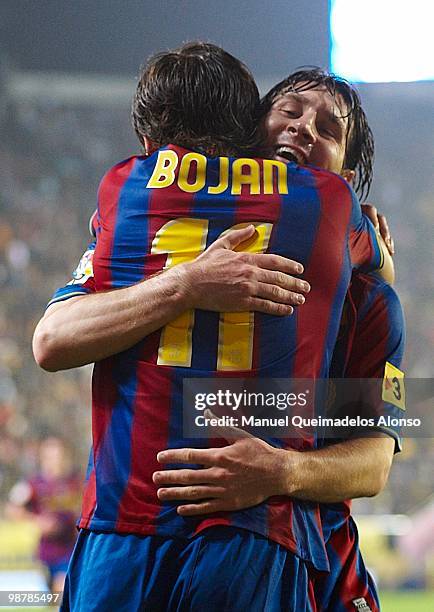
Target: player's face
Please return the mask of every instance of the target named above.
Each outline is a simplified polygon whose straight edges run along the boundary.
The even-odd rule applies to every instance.
[[[344,164],[348,120],[345,116],[346,110],[343,101],[340,107],[324,86],[309,90],[300,92],[287,92],[276,99],[264,120],[264,124],[266,135],[266,146],[269,156],[280,161],[295,161],[300,164],[311,164],[338,173],[345,174]]]
[[[64,476],[70,469],[70,459],[68,450],[66,449],[61,440],[54,437],[49,437],[41,442],[39,453],[41,471],[45,476],[54,478]]]

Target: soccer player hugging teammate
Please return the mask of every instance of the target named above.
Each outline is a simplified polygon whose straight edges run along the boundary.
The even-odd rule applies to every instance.
[[[377,494],[383,487],[387,479],[393,453],[400,448],[399,430],[375,428],[384,435],[360,438],[367,433],[354,432],[351,440],[324,440],[325,449],[302,454],[287,453],[294,460],[288,464],[288,478],[294,487],[292,496],[323,502],[320,507],[324,535],[331,572],[318,574],[314,582],[315,604],[319,610],[354,610],[363,605],[364,609],[378,610],[378,597],[372,580],[365,568],[358,546],[357,528],[350,514],[349,498]],[[368,193],[372,178],[373,138],[357,93],[348,82],[318,69],[296,71],[272,89],[262,101],[268,155],[273,158],[318,166],[339,173],[350,182],[354,182],[362,197]],[[354,273],[345,301],[344,312],[331,366],[331,377],[388,379],[398,374],[402,385],[400,366],[403,354],[405,333],[402,309],[396,292],[376,274]],[[261,465],[260,455],[266,456],[266,450],[253,440],[238,441],[242,453],[228,447],[227,456],[220,454],[218,463],[210,454],[201,456],[209,472],[213,465],[234,473],[233,482],[227,482],[227,490],[219,492],[219,498],[212,500],[209,490],[202,486],[202,496],[208,499],[204,505],[197,498],[197,492],[178,489],[175,495],[184,500],[179,511],[186,515],[203,512],[205,506],[220,510],[232,510],[230,499],[237,499],[238,507],[244,507],[251,493],[242,476],[253,454],[257,463]],[[186,486],[197,482],[206,483],[207,478],[196,474],[196,479],[176,478],[176,472],[170,470],[158,474],[157,481],[161,484],[165,499],[176,499],[172,490],[163,488],[165,484]],[[399,417],[402,406],[400,400],[390,393],[383,407],[385,416]],[[172,463],[182,459],[187,451],[179,450],[162,455],[164,460]],[[378,220],[391,251],[393,247],[385,220],[380,214]],[[248,459],[235,470],[231,458],[240,462],[244,454]],[[255,489],[262,485],[257,471]],[[345,416],[345,406],[341,415],[335,411],[334,417]],[[267,484],[267,475],[263,473],[262,481]],[[376,210],[369,212],[376,219]],[[190,505],[185,501],[190,496]]]
[[[188,377],[215,377],[225,371],[232,377],[326,377],[352,268],[368,271],[383,267],[387,252],[346,181],[333,173],[280,160],[255,159],[248,156],[257,143],[256,124],[259,114],[259,95],[249,71],[237,60],[214,45],[193,43],[151,58],[141,75],[133,108],[134,126],[148,156],[134,156],[111,169],[100,183],[93,270],[88,270],[89,252],[77,278],[56,293],[35,333],[34,350],[38,362],[50,371],[96,361],[93,377],[93,440],[77,544],[68,570],[63,610],[174,610],[315,610],[310,569],[329,571],[318,503],[294,499],[294,484],[288,477],[289,458],[308,454],[291,450],[287,440],[274,440],[274,447],[259,439],[261,464],[252,459],[252,468],[268,474],[267,483],[250,502],[229,513],[183,516],[176,503],[158,494],[159,450],[195,446],[186,458],[186,463],[203,464],[204,453],[225,452],[207,448],[209,441],[184,439],[182,428],[182,382]],[[287,274],[299,271],[293,260],[303,263],[313,291],[301,309],[289,317],[305,285]],[[249,239],[245,253],[231,250]],[[312,448],[313,440],[303,440],[304,450]],[[198,470],[178,470],[189,478]],[[196,495],[203,499],[203,490],[196,486]],[[239,311],[237,318],[225,313]]]
[[[372,179],[374,142],[358,93],[351,85],[344,80],[319,70],[299,70],[274,87],[264,99],[265,121],[268,142],[274,149],[274,157],[295,155],[300,163],[308,163],[340,173],[346,180],[353,182],[362,199],[368,194]],[[400,301],[392,287],[376,275],[359,273],[353,274],[346,300],[337,343],[335,347],[330,374],[333,378],[374,379],[393,378],[397,372],[402,385],[400,367],[404,351],[405,327]],[[331,573],[322,575],[315,581],[315,599],[319,610],[353,610],[363,605],[366,610],[379,610],[379,604],[375,586],[365,567],[359,550],[357,528],[350,514],[351,501],[321,505],[321,514]],[[375,438],[356,439],[351,442],[357,450],[352,459],[354,480],[363,478],[363,470],[372,470],[372,480],[365,495],[378,493],[386,483],[393,451],[400,449],[400,432],[396,429],[376,427],[384,436]],[[389,394],[383,408],[385,416],[400,417],[402,405],[398,396]],[[331,440],[325,440],[326,452],[351,452],[352,447],[341,440],[334,446]],[[393,247],[384,218],[379,216],[390,251]],[[308,156],[303,160],[303,143],[308,145]],[[337,487],[331,497],[337,499]],[[342,486],[341,499],[347,493]],[[344,417],[346,411],[344,405],[341,409]],[[335,469],[340,471],[340,464],[336,463]],[[348,124],[341,124],[345,116]],[[339,411],[332,415],[339,417]]]

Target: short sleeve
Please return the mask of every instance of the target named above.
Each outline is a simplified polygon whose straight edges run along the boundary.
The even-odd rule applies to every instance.
[[[353,268],[361,272],[370,272],[381,269],[384,263],[384,256],[380,244],[378,235],[372,223],[366,215],[362,214],[360,203],[355,193],[349,185],[346,186],[350,192],[352,203],[351,223],[349,239],[349,248],[351,263]]]
[[[56,290],[48,304],[47,307],[55,303],[62,301],[81,295],[89,294],[95,292],[95,286],[93,270],[93,259],[96,245],[96,241],[94,239],[89,245],[81,257],[79,262],[76,268],[72,274],[71,280],[64,286]]]
[[[351,302],[354,320],[352,325],[341,335],[335,348],[332,370],[333,376],[339,376],[360,381],[361,391],[375,389],[379,398],[374,410],[378,424],[373,428],[394,437],[397,451],[401,449],[401,432],[399,426],[393,425],[403,414],[405,407],[404,374],[401,369],[405,343],[405,322],[400,300],[392,287],[375,275],[354,274],[347,301]],[[363,383],[368,378],[372,383]]]

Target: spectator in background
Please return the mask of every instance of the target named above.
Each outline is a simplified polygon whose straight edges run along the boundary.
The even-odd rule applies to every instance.
[[[51,590],[62,591],[67,567],[76,537],[75,523],[81,498],[82,479],[74,469],[71,451],[65,441],[58,437],[50,436],[41,441],[39,448],[39,471],[31,478],[17,482],[10,491],[6,513],[11,519],[35,521],[41,533],[37,554],[38,558],[48,570],[48,585]]]

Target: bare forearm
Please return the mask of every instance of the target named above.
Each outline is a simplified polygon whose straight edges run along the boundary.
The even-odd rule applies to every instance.
[[[33,341],[33,348],[36,361],[46,370],[55,371],[75,367],[94,362],[127,349],[135,344],[144,337],[168,323],[188,308],[186,291],[181,279],[181,270],[173,269],[131,287],[104,293],[98,293],[74,298],[52,305],[41,320],[36,328]]]
[[[168,449],[158,453],[157,460],[162,464],[173,464],[169,468],[153,473],[153,481],[158,486],[157,497],[164,501],[180,501],[177,512],[184,516],[193,516],[215,512],[238,510],[256,505],[270,497],[285,496],[322,503],[340,502],[351,498],[376,495],[385,485],[393,456],[394,440],[382,433],[379,438],[370,438],[346,441],[323,449],[304,452],[276,448],[236,427],[221,427],[217,425],[213,429],[218,437],[223,436],[231,443],[226,447],[215,449]],[[203,465],[198,469],[174,469],[174,465],[187,463]],[[205,416],[215,416],[207,409]],[[230,436],[238,435],[236,441]]]
[[[394,440],[386,435],[376,438],[363,438],[346,441],[318,450],[303,452],[290,452],[284,458],[286,465],[283,493],[296,498],[326,503],[338,502],[353,498],[371,496],[378,494],[386,483],[393,457],[394,447]]]
[[[234,251],[235,247],[254,233],[254,226],[249,226],[221,237],[195,260],[181,264],[164,272],[159,275],[127,288],[73,298],[50,306],[38,325],[34,334],[33,349],[36,361],[45,369],[51,371],[76,367],[97,361],[128,349],[149,334],[165,325],[190,308],[218,311],[256,311],[283,316],[293,313],[293,306],[303,303],[305,298],[300,292],[308,292],[310,288],[307,283],[290,275],[302,273],[302,266],[290,260],[273,254],[253,254]]]

